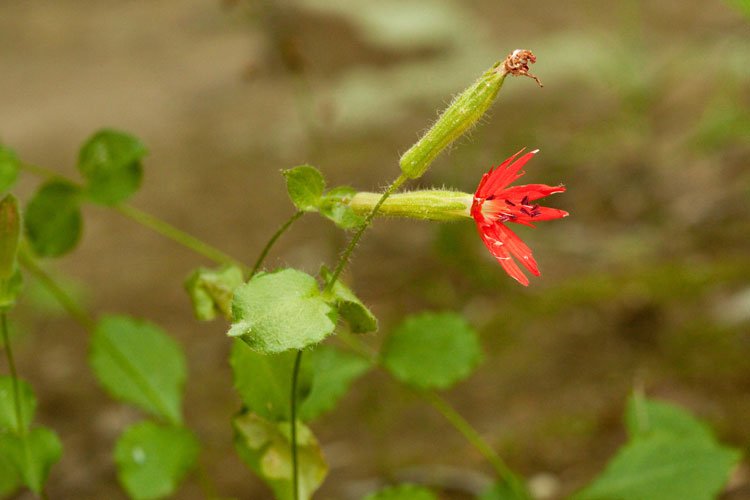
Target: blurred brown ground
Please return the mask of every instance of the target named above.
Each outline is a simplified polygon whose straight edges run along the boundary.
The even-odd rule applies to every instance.
[[[511,281],[485,251],[471,223],[444,226],[400,220],[379,221],[360,245],[346,279],[380,318],[381,333],[369,340],[375,345],[402,315],[425,309],[462,311],[480,329],[487,356],[478,374],[447,395],[514,468],[528,477],[554,477],[551,498],[560,498],[593,477],[624,438],[620,414],[633,387],[683,405],[710,422],[723,441],[746,449],[750,443],[750,261],[750,126],[750,26],[740,13],[719,1],[645,3],[520,1],[412,2],[411,15],[385,21],[340,2],[269,2],[274,15],[252,3],[59,0],[55,2],[5,0],[0,6],[0,137],[26,160],[74,177],[77,148],[93,132],[104,125],[129,131],[149,145],[145,182],[132,203],[250,263],[273,231],[292,213],[279,170],[303,163],[318,165],[330,182],[373,191],[397,175],[397,159],[457,91],[513,48],[532,48],[540,59],[534,70],[546,87],[521,79],[508,80],[490,118],[439,160],[418,186],[444,185],[472,192],[483,172],[524,146],[543,149],[527,169],[527,182],[565,183],[569,191],[549,202],[572,213],[570,218],[519,233],[533,249],[544,273],[527,291]],[[229,419],[239,406],[226,360],[230,345],[222,323],[195,323],[181,283],[189,272],[206,261],[111,211],[91,205],[85,209],[85,234],[76,252],[54,263],[56,273],[80,283],[92,314],[119,312],[147,318],[171,332],[186,349],[190,367],[184,411],[205,446],[201,460],[223,497],[272,498],[232,451]],[[50,499],[122,499],[110,456],[115,437],[140,414],[105,397],[86,365],[87,336],[72,320],[28,302],[16,315],[19,372],[33,384],[40,403],[37,420],[57,430],[65,449],[49,480]],[[414,466],[450,479],[439,464],[491,476],[488,466],[433,410],[377,372],[358,382],[336,411],[314,425],[332,469],[317,499],[353,499],[391,479],[420,477]],[[292,265],[313,272],[336,258],[347,237],[313,214],[280,240],[266,266]],[[27,200],[39,180],[25,175],[15,192]],[[175,498],[204,498],[193,478]]]

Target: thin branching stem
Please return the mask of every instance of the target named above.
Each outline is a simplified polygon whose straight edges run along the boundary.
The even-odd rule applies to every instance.
[[[405,386],[428,403],[446,419],[482,456],[492,467],[496,473],[512,490],[518,499],[530,499],[524,487],[504,461],[482,437],[476,429],[442,397],[434,391],[425,389],[416,389],[410,386]],[[337,337],[345,346],[355,353],[367,359],[379,368],[383,369],[380,357],[373,349],[358,338],[346,331],[341,331]],[[399,379],[391,377],[397,382],[404,385]]]
[[[255,263],[250,273],[251,277],[257,273],[268,254],[271,248],[282,234],[298,219],[305,213],[302,211],[298,211],[293,215],[283,224],[271,238],[265,246]]]
[[[292,376],[290,403],[291,411],[291,444],[292,466],[292,476],[293,500],[299,500],[299,469],[298,458],[297,435],[297,421],[296,410],[298,377],[300,368],[303,351],[299,350],[296,356]]]
[[[109,207],[121,214],[175,242],[217,263],[237,266],[246,274],[250,272],[250,268],[241,262],[218,249],[156,217],[140,210],[128,204],[122,203]],[[79,185],[72,180],[65,177],[48,168],[32,164],[24,163],[20,165],[24,170],[37,176],[49,179],[58,179],[75,185]]]

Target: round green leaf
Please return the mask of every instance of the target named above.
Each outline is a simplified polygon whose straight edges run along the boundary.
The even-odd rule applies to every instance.
[[[138,188],[141,182],[142,174],[141,158],[145,156],[147,152],[146,147],[136,138],[128,134],[113,130],[101,130],[88,139],[79,152],[78,167],[80,172],[87,182],[87,193],[93,201],[105,204],[115,204],[123,201],[132,195]]]
[[[481,359],[481,354],[478,335],[463,317],[454,313],[432,313],[428,312],[409,317],[396,328],[386,340],[382,353],[383,364],[396,378],[408,384],[423,388],[432,388],[445,389],[470,375]]]
[[[80,239],[82,224],[82,218],[79,206],[79,189],[72,184],[62,181],[52,181],[43,185],[26,206],[24,221],[26,233],[33,249],[39,256],[54,257],[60,256],[72,250]]]
[[[319,205],[320,213],[332,221],[337,225],[345,229],[349,229],[361,226],[364,222],[364,217],[355,213],[349,204],[352,198],[356,193],[355,189],[345,186],[341,186],[332,189],[320,198]]]
[[[18,433],[25,432],[33,418],[37,402],[30,384],[23,380],[19,379],[18,382],[22,422],[19,424],[16,411],[13,379],[9,376],[0,376],[0,433],[12,431]]]
[[[114,457],[117,468],[118,479],[131,498],[138,500],[145,500],[161,498],[174,494],[186,474],[195,467],[200,445],[191,431],[181,427],[162,425],[148,421],[133,425],[119,437],[115,448]]]
[[[91,342],[90,363],[97,378],[112,397],[134,404],[174,424],[182,421],[181,412],[182,389],[186,376],[185,358],[180,345],[159,328],[152,324],[124,316],[108,316],[99,321],[92,336]]]
[[[308,211],[316,211],[321,197],[325,188],[325,182],[321,173],[314,167],[307,165],[302,165],[282,172],[286,179],[288,193],[292,201],[299,210]]]
[[[14,151],[0,144],[0,192],[6,191],[10,189],[17,179],[20,166],[19,161]]]
[[[437,500],[437,498],[429,489],[419,486],[405,484],[386,488],[376,493],[367,495],[363,500]]]
[[[261,273],[256,275],[245,284],[235,290],[233,302],[233,323],[227,335],[241,338],[253,349],[261,353],[276,353],[291,349],[301,349],[317,343],[333,332],[337,321],[337,312],[321,297],[316,280],[306,273],[292,269],[284,269],[269,273]]]
[[[60,458],[62,454],[62,446],[56,434],[51,430],[45,427],[37,427],[24,434],[5,433],[0,435],[0,456],[4,457],[16,471],[23,484],[39,495],[42,490],[51,468]]]
[[[276,423],[268,421],[253,413],[245,413],[232,420],[235,431],[235,446],[241,458],[273,491],[277,500],[293,500],[292,475],[292,461],[290,445],[291,426],[289,422]],[[318,442],[311,430],[304,424],[297,422],[298,472],[299,500],[309,500],[325,478],[328,468],[319,446]]]

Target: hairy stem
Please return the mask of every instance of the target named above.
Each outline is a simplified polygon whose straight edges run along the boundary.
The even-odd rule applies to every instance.
[[[347,247],[342,255],[325,288],[324,293],[330,292],[346,264],[350,256],[364,232],[369,226],[376,213],[389,196],[397,190],[407,179],[406,174],[401,174],[386,190],[382,195],[371,211],[367,215],[364,221],[350,241]]]
[[[296,398],[298,378],[303,351],[299,350],[296,356],[292,376],[290,403],[291,409],[291,444],[292,466],[292,474],[293,500],[299,500],[299,479],[298,460],[297,437]]]
[[[171,225],[166,222],[127,204],[123,203],[109,207],[112,209],[151,229],[173,241],[217,263],[237,266],[245,273],[249,273],[250,268],[241,262],[218,249]],[[78,186],[78,184],[48,168],[32,164],[24,163],[20,165],[24,170],[37,176],[49,179],[59,179]]]
[[[149,228],[187,248],[217,263],[236,266],[243,270],[244,274],[250,272],[250,268],[227,254],[202,241],[147,213],[126,204],[121,204],[110,207],[114,210]]]
[[[288,220],[287,220],[271,238],[263,249],[260,255],[256,261],[250,273],[250,277],[257,273],[268,254],[271,248],[279,237],[298,219],[305,213],[302,211],[298,211]]]

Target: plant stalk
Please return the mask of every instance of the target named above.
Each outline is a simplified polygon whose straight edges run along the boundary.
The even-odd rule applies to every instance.
[[[303,351],[299,350],[296,356],[292,376],[290,403],[291,409],[291,445],[292,467],[292,476],[293,500],[299,500],[299,473],[298,460],[297,437],[296,399],[298,379]]]
[[[271,238],[263,249],[260,255],[256,261],[250,273],[250,278],[257,273],[268,254],[271,248],[279,237],[298,219],[305,213],[302,211],[298,211],[288,220],[287,220]]]

